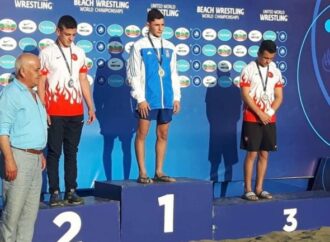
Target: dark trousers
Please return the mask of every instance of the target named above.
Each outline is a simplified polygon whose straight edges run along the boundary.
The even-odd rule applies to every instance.
[[[81,115],[79,116],[72,116],[68,117],[60,116],[50,116],[51,124],[48,129],[48,141],[47,146],[48,150],[47,155],[47,171],[49,183],[49,192],[52,193],[57,190],[60,191],[59,186],[59,161],[62,151],[62,146],[63,144],[64,156],[64,167],[65,189],[66,191],[70,191],[70,189],[76,189],[77,185],[76,178],[77,180],[77,157],[78,147],[80,140],[83,124],[83,116]]]

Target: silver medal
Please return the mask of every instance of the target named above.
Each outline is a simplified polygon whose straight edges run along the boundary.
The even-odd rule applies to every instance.
[[[68,86],[71,87],[73,87],[74,83],[73,79],[71,77],[68,82]]]
[[[265,92],[262,96],[262,100],[264,101],[268,101],[269,98],[267,94]]]
[[[165,73],[164,69],[163,68],[159,66],[159,68],[158,73],[160,77],[164,77]]]

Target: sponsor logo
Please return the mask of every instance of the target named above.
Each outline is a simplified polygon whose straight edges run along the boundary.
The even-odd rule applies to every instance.
[[[216,63],[212,60],[208,60],[204,61],[202,65],[202,69],[206,72],[214,72],[217,68],[217,67]]]
[[[249,32],[248,37],[250,41],[255,42],[259,42],[262,38],[262,33],[260,31],[256,30],[253,30]]]
[[[29,34],[35,32],[37,28],[37,26],[35,22],[31,20],[22,20],[19,24],[18,26],[21,32]]]
[[[189,54],[190,50],[188,45],[182,43],[177,45],[176,44],[175,50],[176,48],[176,52],[178,56],[185,56]]]
[[[259,46],[255,45],[251,46],[250,46],[248,50],[248,52],[251,57],[255,57],[255,59],[258,55]]]
[[[284,31],[280,31],[278,34],[278,38],[280,42],[284,42],[287,40],[287,36],[288,37],[286,32]]]
[[[199,55],[201,52],[201,46],[197,44],[196,44],[192,46],[192,53],[195,55]]]
[[[143,27],[141,32],[142,36],[147,37],[148,33],[149,33],[149,29],[148,26],[145,26]]]
[[[93,45],[91,41],[87,40],[81,40],[79,41],[78,41],[76,45],[83,49],[86,52],[84,53],[88,53],[93,50]]]
[[[122,35],[124,31],[123,32],[123,27],[121,25],[115,24],[113,24],[109,26],[108,25],[107,32],[111,37],[116,36],[120,36],[118,37],[122,36]]]
[[[287,69],[287,63],[284,61],[282,61],[278,63],[278,68],[283,72],[285,72]]]
[[[53,22],[49,21],[43,21],[39,23],[38,28],[41,33],[46,34],[51,34],[55,32],[56,30],[56,26]]]
[[[231,55],[232,51],[231,47],[227,45],[222,45],[220,46],[219,46],[217,51],[218,55],[222,56],[223,57],[227,57]]]
[[[329,72],[330,72],[330,49],[329,49],[323,54],[322,61],[322,66],[324,71]]]
[[[192,30],[192,35],[193,39],[197,40],[201,38],[201,30],[197,28],[196,28]]]
[[[97,41],[96,46],[97,51],[102,52],[105,50],[106,46],[104,42],[98,42]]]
[[[85,63],[88,69],[90,70],[93,66],[93,62],[90,58],[86,57],[86,62]]]
[[[96,33],[99,35],[104,35],[106,31],[106,27],[102,24],[100,24],[96,26]]]
[[[190,63],[186,60],[180,59],[182,60],[178,60],[177,63],[177,70],[180,72],[185,72],[189,70],[190,68]]]
[[[232,34],[230,30],[226,29],[222,29],[218,31],[218,39],[222,41],[228,41],[232,38]]]
[[[203,78],[203,85],[208,88],[210,88],[216,86],[217,82],[216,78],[213,76],[207,76]]]
[[[108,68],[115,71],[121,70],[124,66],[124,63],[122,59],[116,58],[111,58],[108,62]]]
[[[93,76],[87,75],[87,79],[91,87],[93,85],[94,79],[91,77]]]
[[[26,52],[29,52],[35,50],[37,47],[38,46],[36,41],[32,38],[30,38],[26,37],[28,38],[23,38],[19,41],[19,45],[20,49]]]
[[[93,30],[93,28],[89,23],[83,22],[85,23],[79,23],[77,27],[77,31],[79,35],[83,36],[87,36],[92,34]]]
[[[189,38],[190,36],[189,30],[187,28],[181,27],[175,30],[175,37],[180,40],[185,40]]]
[[[233,67],[233,68],[236,72],[241,73],[242,69],[247,65],[244,61],[239,61],[241,60],[234,62]]]
[[[3,73],[5,74],[1,74],[0,77],[0,86],[4,86],[3,87],[7,85],[12,81],[13,81],[14,77],[14,75],[10,73]]]
[[[103,68],[105,66],[106,62],[104,59],[100,58],[101,59],[98,59],[96,63],[98,68]]]
[[[208,45],[204,45],[202,49],[202,53],[206,56],[210,57],[215,55],[217,52],[217,50],[215,46],[210,44],[206,44]]]
[[[139,36],[140,36],[141,32],[140,28],[138,26],[134,25],[130,25],[125,28],[125,33],[127,37],[131,38],[135,38]]]
[[[267,31],[263,33],[263,39],[266,40],[270,40],[275,41],[277,37],[275,32],[270,30]]]
[[[195,60],[192,62],[192,66],[193,70],[198,71],[200,70],[201,66],[201,62],[197,60]]]
[[[15,39],[11,37],[4,37],[0,39],[0,48],[6,51],[10,51],[15,49],[17,47],[17,43]]]
[[[38,45],[41,50],[45,48],[54,43],[54,40],[47,38],[40,40],[38,44]]]
[[[277,50],[279,56],[281,57],[285,57],[287,54],[287,48],[284,46],[280,46]]]
[[[240,87],[240,83],[239,85],[240,81],[240,76],[236,76],[233,80],[233,84],[238,87]]]
[[[193,85],[197,87],[201,85],[202,81],[200,76],[194,76],[192,79],[192,81]]]
[[[116,75],[116,74],[114,75],[110,75],[108,78],[107,82],[110,87],[119,87],[123,86],[124,82],[124,77],[120,75]]]
[[[218,79],[218,85],[223,88],[227,88],[231,86],[232,84],[232,79],[228,76],[220,76]]]
[[[233,34],[233,38],[237,41],[241,42],[246,40],[247,38],[247,32],[243,30],[239,29],[241,30],[236,30]]]
[[[15,21],[11,19],[3,19],[1,20],[0,21],[0,32],[10,33],[15,31],[17,29],[17,25]]]
[[[134,43],[133,41],[126,43],[125,46],[125,51],[126,53],[130,53],[130,50]]]
[[[171,39],[174,35],[174,31],[173,29],[169,27],[165,27],[163,33],[162,32],[162,37],[165,39]]]
[[[106,82],[106,78],[102,76],[98,76],[96,82],[101,85],[105,85],[103,84]]]
[[[109,53],[114,54],[119,54],[123,52],[124,48],[123,44],[121,42],[117,41],[111,41],[108,45],[108,49]]]
[[[246,55],[247,54],[247,50],[245,46],[241,45],[238,45],[234,47],[233,50],[234,55],[238,57],[242,57]]]
[[[223,60],[224,61],[220,61],[218,64],[218,67],[219,71],[224,72],[228,72],[232,69],[232,65],[229,61],[225,60]]]
[[[210,41],[214,40],[217,36],[217,34],[215,30],[210,28],[206,28],[208,29],[205,29],[202,33],[203,38],[208,41]]]
[[[0,57],[0,67],[4,68],[5,69],[10,69],[14,68],[16,59],[14,56],[10,55],[4,55]]]
[[[190,81],[189,77],[185,76],[179,76],[180,84],[181,88],[185,88],[190,86]]]
[[[284,88],[287,84],[287,80],[286,76],[282,76],[283,84]]]

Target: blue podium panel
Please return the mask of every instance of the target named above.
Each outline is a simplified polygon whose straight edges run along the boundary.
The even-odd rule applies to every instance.
[[[136,183],[135,181],[117,181],[95,182],[95,195],[121,201],[121,238],[122,242],[134,242],[138,241],[149,242],[183,242],[195,239],[208,239],[212,238],[212,201],[213,195],[211,182],[205,181],[181,178],[174,183],[156,183],[145,185]]]
[[[105,241],[114,242],[120,242],[120,208],[118,201],[111,201],[103,199],[96,199],[93,197],[86,197],[84,205],[53,208],[44,208],[39,210],[39,212],[35,228],[35,232],[33,242],[69,242],[73,241],[76,242],[80,241],[87,242],[101,242]]]
[[[275,195],[274,199],[269,201],[261,200],[254,202],[246,201],[240,198],[231,198],[214,200],[214,216],[213,220],[214,230],[214,239],[220,240],[223,239],[234,239],[248,237],[252,237],[275,231],[281,231],[292,232],[296,230],[313,229],[323,226],[330,226],[330,196],[330,192],[319,191],[317,192],[306,192]]]

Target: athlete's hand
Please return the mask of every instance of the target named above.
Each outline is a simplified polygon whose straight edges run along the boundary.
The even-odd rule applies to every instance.
[[[138,104],[138,111],[140,114],[142,118],[147,118],[148,114],[149,110],[150,112],[150,107],[148,103],[145,101],[144,101]]]
[[[180,102],[178,101],[174,101],[173,108],[173,113],[176,114],[180,112],[180,107],[181,109],[180,105]]]
[[[261,121],[264,125],[268,125],[266,124],[270,123],[271,119],[271,116],[270,116],[263,112],[262,111],[259,115],[259,117]]]

